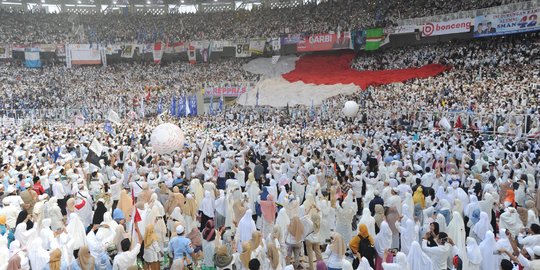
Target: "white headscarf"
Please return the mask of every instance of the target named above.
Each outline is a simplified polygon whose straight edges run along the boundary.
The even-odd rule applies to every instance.
[[[408,254],[410,249],[411,244],[415,241],[418,241],[418,231],[415,223],[412,219],[408,218],[405,222],[404,226],[401,226],[400,233],[401,231],[401,251],[406,254]]]
[[[492,195],[488,193],[487,192],[484,196],[483,200],[480,202],[479,203],[480,210],[488,214],[488,221],[491,222],[492,215],[491,215],[493,207],[493,205],[495,201]]]
[[[7,234],[4,235],[0,235],[0,269],[6,269],[7,267],[9,258],[10,258],[8,246],[7,247],[8,242],[7,238]]]
[[[479,247],[482,255],[482,258],[481,269],[498,269],[499,267],[499,260],[498,256],[500,255],[495,255],[494,252],[496,249],[496,243],[493,232],[489,231],[485,232],[485,236],[484,240],[480,243]]]
[[[480,220],[473,226],[472,230],[476,235],[479,239],[483,240],[487,231],[491,231],[493,230],[489,220],[488,214],[482,211],[480,214]]]
[[[370,265],[368,260],[364,257],[362,257],[356,270],[373,270],[373,269]]]
[[[238,251],[242,253],[242,249],[241,246],[243,242],[251,240],[253,232],[257,231],[255,223],[252,217],[252,209],[247,209],[244,215],[239,222],[238,227],[238,231],[237,235],[239,236],[238,241]]]
[[[204,199],[203,199],[201,204],[200,209],[203,213],[205,215],[211,218],[215,217],[214,216],[214,200],[210,191],[206,190],[205,192],[204,190]]]
[[[225,198],[225,194],[224,190],[219,190],[219,198],[216,199],[214,203],[215,203],[215,208],[216,212],[222,216],[226,216],[227,207]]]
[[[394,263],[382,263],[382,266],[384,270],[409,270],[410,268],[408,263],[407,256],[402,252],[398,252],[395,257],[394,259]]]
[[[520,231],[520,229],[524,227],[522,222],[516,209],[512,207],[508,207],[504,213],[500,215],[499,222],[499,226],[502,230],[504,228],[509,230],[512,234],[513,235],[518,235]]]
[[[470,195],[470,200],[469,204],[467,204],[464,210],[464,215],[470,218],[471,217],[474,210],[476,209],[480,209],[477,197],[474,195]]]
[[[440,213],[438,214],[437,215],[436,221],[439,225],[439,232],[446,232],[447,230],[447,226],[445,216]]]
[[[42,239],[38,237],[31,242],[31,244],[28,249],[28,256],[32,269],[43,269],[48,264],[50,257],[49,253],[42,247]]]
[[[392,232],[387,222],[384,219],[381,224],[380,232],[376,235],[375,240],[375,249],[380,257],[383,257],[384,253],[384,250],[391,248],[392,240]]]
[[[467,245],[467,252],[469,263],[475,265],[479,265],[482,261],[482,254],[475,239],[471,237],[467,237],[466,243]]]
[[[72,250],[76,250],[81,248],[82,247],[87,245],[86,232],[85,228],[82,222],[79,217],[76,213],[71,213],[69,217],[69,222],[67,226],[66,225],[67,234],[69,235],[70,241],[71,246],[70,247]]]
[[[369,234],[372,236],[376,235],[375,228],[375,221],[374,217],[371,216],[371,211],[370,213],[369,207],[364,207],[361,218],[358,224],[358,226],[362,224],[365,224],[368,229]]]
[[[281,208],[278,213],[275,223],[279,226],[282,233],[283,234],[286,232],[290,223],[290,219],[287,213],[285,208]]]
[[[414,270],[419,269],[433,269],[433,265],[431,259],[423,252],[419,243],[415,241],[411,245],[411,247],[409,251],[408,258],[407,258],[410,269]]]
[[[463,219],[461,215],[458,211],[454,211],[453,214],[452,219],[449,224],[447,228],[447,234],[454,242],[459,251],[459,255],[463,261],[463,265],[467,263],[467,258],[465,250],[466,249],[465,228]]]

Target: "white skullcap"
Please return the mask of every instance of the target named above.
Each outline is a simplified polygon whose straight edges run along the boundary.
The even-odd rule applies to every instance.
[[[176,233],[178,234],[182,234],[184,231],[184,226],[180,225],[179,224],[176,228]]]

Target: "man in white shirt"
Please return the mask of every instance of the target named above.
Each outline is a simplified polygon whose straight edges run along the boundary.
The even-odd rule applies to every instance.
[[[140,251],[141,245],[143,241],[142,236],[140,232],[138,227],[138,223],[135,223],[135,231],[138,237],[138,243],[130,250],[131,243],[129,239],[122,239],[121,244],[122,252],[118,253],[114,259],[113,264],[113,270],[122,270],[127,269],[132,266],[136,265],[137,261],[137,256]]]
[[[459,250],[454,245],[454,243],[451,238],[449,238],[447,234],[442,231],[436,239],[438,246],[430,247],[428,245],[428,239],[430,235],[428,232],[422,240],[422,249],[431,259],[433,263],[433,269],[444,270],[448,269],[447,262],[449,252],[452,248],[452,255],[458,254]]]
[[[532,248],[536,246],[540,246],[540,225],[536,224],[531,224],[530,229],[527,230],[529,234],[525,235],[526,230],[525,228],[521,230],[520,234],[518,236],[518,241],[521,246],[522,244],[524,248],[528,247]]]

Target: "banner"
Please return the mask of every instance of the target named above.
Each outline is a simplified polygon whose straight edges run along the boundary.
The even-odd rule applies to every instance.
[[[358,30],[353,32],[353,47],[355,51],[359,51],[360,50],[365,49],[366,41],[366,31],[362,30]]]
[[[370,29],[366,30],[365,34],[366,40],[365,50],[367,51],[376,50],[379,48],[383,39],[384,34],[384,30],[381,28],[376,28],[374,29]]]
[[[94,65],[101,64],[101,54],[99,49],[97,45],[91,47],[90,44],[71,44],[69,51],[71,60],[71,64],[78,65]]]
[[[121,56],[123,58],[133,58],[135,47],[136,46],[129,44],[131,45],[124,45]]]
[[[9,45],[0,45],[0,59],[5,59],[10,58],[10,49]]]
[[[253,56],[253,54],[260,55],[264,53],[265,46],[266,42],[266,39],[250,39],[249,46],[249,51]]]
[[[27,48],[25,51],[25,66],[28,68],[39,68],[42,66],[40,58],[40,53],[39,48]]]
[[[388,35],[395,34],[399,34],[414,33],[419,27],[416,25],[402,25],[398,26],[391,26],[384,29],[384,33]]]
[[[37,46],[39,47],[41,52],[55,52],[56,50],[56,45],[54,44],[41,44]]]
[[[432,22],[424,24],[422,28],[422,37],[436,36],[441,35],[451,34],[458,33],[465,33],[470,31],[471,25],[471,19],[467,18],[465,19],[459,19],[442,22]]]
[[[213,41],[212,41],[210,49],[211,52],[222,52],[223,50],[224,45],[224,41],[222,40],[215,40]]]
[[[475,27],[474,32],[475,37],[491,36],[525,32],[540,30],[540,26],[538,23],[538,18],[540,15],[540,8],[535,9],[518,11],[501,14],[493,14],[482,16],[477,16],[474,20]]]
[[[289,34],[289,35],[282,37],[281,38],[281,45],[296,44],[302,40],[303,39],[303,35],[301,34]]]
[[[250,44],[248,43],[240,43],[236,44],[236,57],[250,57],[251,55],[250,48]]]
[[[153,59],[155,64],[159,64],[161,61],[163,53],[162,46],[162,42],[157,42],[154,44],[153,53]]]
[[[305,36],[297,44],[297,51],[300,52],[323,51],[345,49],[351,49],[351,36],[350,32],[343,32],[336,34],[320,34]]]
[[[269,41],[271,45],[273,51],[277,53],[281,50],[281,42],[279,38],[273,38]]]
[[[66,57],[66,52],[65,45],[61,44],[60,45],[56,45],[56,56],[59,57]]]
[[[119,45],[109,44],[111,45],[107,45],[106,50],[106,54],[109,55],[115,54],[122,50],[121,46]]]
[[[220,96],[229,97],[237,97],[246,92],[247,92],[247,87],[245,86],[240,86],[236,87],[209,87],[205,88],[205,94],[204,92],[205,97],[222,97]]]
[[[194,46],[190,44],[188,50],[188,59],[191,64],[195,64],[196,62],[196,50],[195,46]]]

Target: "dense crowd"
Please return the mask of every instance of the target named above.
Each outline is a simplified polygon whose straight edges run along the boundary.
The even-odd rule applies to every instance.
[[[283,34],[336,32],[393,25],[398,19],[448,13],[457,11],[489,7],[520,1],[514,0],[451,1],[376,1],[360,0],[358,1],[330,1],[317,4],[305,4],[295,8],[272,9],[266,8],[255,8],[249,11],[244,10],[216,12],[209,16],[204,13],[160,15],[152,15],[134,14],[130,15],[110,14],[79,15],[66,13],[54,14],[29,13],[23,14],[0,11],[0,20],[5,23],[0,25],[0,40],[4,43],[66,43],[89,42],[97,43],[150,42],[161,40],[170,42],[209,39],[227,39],[257,37],[277,37]]]
[[[257,80],[257,75],[251,74],[242,69],[245,60],[230,59],[230,60],[196,65],[185,63],[174,63],[169,65],[161,66],[150,64],[125,64],[111,65],[107,67],[83,67],[68,69],[63,66],[54,66],[36,70],[7,65],[0,66],[1,96],[0,101],[4,110],[14,110],[28,112],[34,110],[50,110],[55,113],[66,109],[70,110],[70,114],[79,113],[84,109],[88,114],[95,115],[106,114],[110,108],[124,114],[133,109],[133,105],[140,103],[140,99],[150,97],[146,100],[147,110],[155,112],[160,99],[165,109],[172,98],[189,92],[202,90],[204,87],[233,85],[237,84],[252,83]]]

